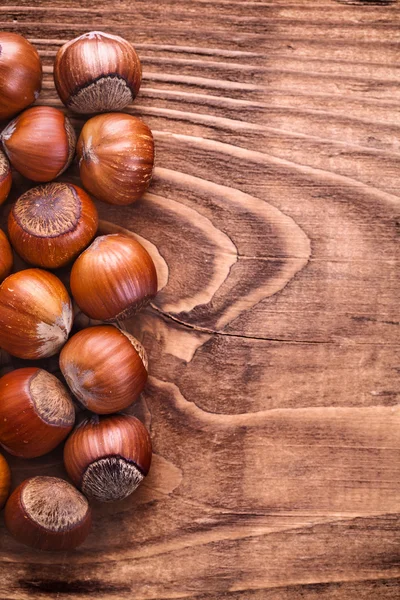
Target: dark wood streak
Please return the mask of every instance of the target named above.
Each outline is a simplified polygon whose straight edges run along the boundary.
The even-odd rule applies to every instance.
[[[151,471],[135,495],[115,505],[94,505],[94,532],[75,553],[56,556],[36,553],[15,544],[0,525],[0,599],[75,600],[90,598],[128,600],[396,600],[400,594],[400,414],[398,237],[400,217],[399,159],[400,103],[398,52],[400,16],[399,3],[382,0],[278,0],[274,1],[206,0],[122,1],[111,7],[109,0],[52,0],[4,2],[0,8],[0,30],[19,31],[35,44],[44,63],[44,84],[39,103],[66,110],[56,95],[52,76],[54,56],[65,41],[91,28],[121,35],[133,42],[144,62],[143,85],[136,101],[126,112],[142,117],[154,132],[157,150],[155,175],[148,195],[126,209],[98,203],[100,218],[135,232],[153,255],[161,274],[162,288],[150,307],[126,325],[149,351],[150,381],[140,401],[131,410],[150,427],[155,454]],[[61,450],[28,463],[9,457],[15,485],[34,473],[65,476]],[[2,218],[30,183],[14,173],[14,185]],[[77,162],[59,179],[80,185]],[[78,133],[86,118],[70,114]]]
[[[99,594],[107,594],[111,596],[117,595],[119,597],[124,594],[130,592],[130,586],[126,585],[106,585],[103,580],[95,579],[88,579],[64,581],[49,579],[22,579],[18,583],[21,589],[36,596],[39,593],[47,594],[51,596],[55,595],[58,597],[62,594],[74,594],[84,596],[91,596],[95,597]]]
[[[373,5],[380,6],[387,6],[393,4],[395,4],[397,0],[334,0],[342,4],[356,5],[375,6]]]

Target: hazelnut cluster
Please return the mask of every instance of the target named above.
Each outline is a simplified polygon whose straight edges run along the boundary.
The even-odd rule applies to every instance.
[[[12,455],[28,459],[44,455],[64,441],[64,465],[72,484],[60,478],[37,476],[23,481],[10,496],[11,474],[6,460],[0,453],[0,509],[5,505],[5,524],[15,539],[32,547],[47,550],[71,550],[83,542],[91,529],[90,500],[105,502],[124,499],[134,491],[149,471],[152,453],[149,431],[137,418],[123,413],[142,393],[149,373],[146,353],[139,341],[123,329],[123,322],[149,303],[157,292],[157,273],[152,259],[144,247],[132,237],[122,234],[98,235],[98,213],[92,197],[116,205],[129,205],[141,197],[149,186],[154,164],[154,143],[152,133],[143,121],[120,111],[135,99],[141,85],[141,61],[132,45],[120,37],[99,32],[89,32],[65,44],[56,55],[53,80],[64,106],[77,113],[96,114],[85,123],[78,140],[69,118],[60,110],[46,106],[29,107],[40,95],[43,69],[36,49],[19,34],[0,32],[0,120],[9,119],[0,133],[0,205],[6,201],[12,184],[11,167],[30,180],[41,184],[20,195],[8,214],[8,237],[0,229],[0,352],[11,360],[0,382],[0,446]],[[52,181],[70,166],[76,151],[83,188],[71,184]],[[74,305],[81,316],[96,325],[81,329],[74,321]],[[38,360],[55,356],[56,368],[46,370]],[[23,269],[16,267],[23,259]]]

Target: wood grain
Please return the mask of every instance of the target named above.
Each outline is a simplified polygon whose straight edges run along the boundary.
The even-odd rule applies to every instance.
[[[88,0],[21,2],[17,5],[5,0],[0,8],[0,30],[19,31],[35,43],[45,64],[44,88],[38,103],[60,107],[51,76],[53,59],[62,42],[92,28],[123,35],[135,44],[143,63],[144,77],[140,95],[128,112],[142,117],[154,131],[157,153],[155,177],[148,195],[127,209],[98,204],[101,218],[134,231],[155,257],[162,281],[156,301],[128,326],[144,342],[151,360],[150,383],[134,411],[150,428],[156,456],[149,476],[136,495],[115,505],[96,506],[94,531],[78,552],[56,556],[32,552],[17,545],[0,526],[0,594],[1,600],[56,599],[219,600],[394,600],[400,596],[400,457],[398,264],[399,200],[399,74],[400,7],[398,1],[326,0],[264,1],[164,0],[160,2]],[[60,449],[51,455],[26,463],[11,458],[15,485],[32,473],[63,474]],[[16,175],[10,204],[29,184]],[[62,178],[79,183],[76,165]],[[71,115],[78,132],[85,120]]]

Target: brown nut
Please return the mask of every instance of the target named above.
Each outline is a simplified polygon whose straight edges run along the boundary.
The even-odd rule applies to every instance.
[[[60,280],[54,274],[38,269],[27,269],[13,274],[6,278],[0,286],[0,347],[16,357],[27,359],[34,359],[52,356],[58,352],[66,341],[72,326],[73,315],[72,304],[66,289]]]
[[[121,110],[135,99],[140,87],[142,71],[139,58],[133,46],[126,40],[121,37],[97,31],[93,31],[84,34],[64,44],[57,53],[54,66],[54,80],[57,91],[63,103],[70,109],[78,113],[90,114],[102,112]]]
[[[91,529],[91,510],[86,498],[69,483],[61,479],[53,477],[38,476],[27,479],[17,487],[8,500],[5,509],[5,524],[12,536],[19,542],[31,547],[43,550],[60,551],[72,550],[84,542]]]
[[[135,401],[143,390],[147,380],[147,357],[143,347],[132,335],[111,325],[101,325],[83,330],[73,335],[62,350],[60,356],[60,368],[70,389],[83,406],[93,412],[100,414],[108,414],[125,409]]]
[[[12,182],[12,177],[10,165],[8,160],[4,152],[0,149],[0,205],[4,203],[8,196],[11,188]]]
[[[82,492],[90,498],[104,502],[120,500],[130,495],[138,486],[147,474],[150,468],[152,453],[150,436],[144,425],[135,417],[127,415],[116,415],[102,418],[94,415],[92,417],[78,425],[68,439],[64,449],[64,463],[69,476]]]
[[[27,107],[35,101],[39,96],[41,90],[42,78],[42,66],[40,58],[35,48],[25,38],[18,34],[7,32],[0,32],[0,119],[5,119],[14,115]]]
[[[143,246],[133,238],[120,234],[110,234],[95,238],[94,242],[79,256],[72,267],[70,282],[72,294],[77,304],[84,314],[93,319],[104,321],[120,321],[128,318],[150,302],[157,292],[157,273],[152,259]]]
[[[1,229],[0,232],[0,283],[8,276],[11,271],[13,264],[13,256],[11,247],[6,235]]]
[[[8,229],[12,245],[19,255],[27,262],[40,267],[52,269],[58,268],[67,264],[77,257],[80,252],[91,242],[97,230],[98,222],[98,216],[96,207],[86,192],[77,186],[65,183],[51,183],[30,189],[21,196],[14,205],[9,215],[8,222]]]
[[[4,506],[9,494],[11,482],[11,474],[10,469],[7,462],[5,458],[0,453],[0,510]]]
[[[66,438],[72,429],[75,421],[75,411],[73,403],[66,389],[55,376],[42,369],[34,367],[15,369],[0,378],[0,444],[11,454],[25,458],[33,458],[41,456],[51,451]]]
[[[94,117],[86,122],[81,132],[77,146],[77,155],[79,159],[80,175],[84,187],[98,199],[110,204],[123,205],[131,204],[143,196],[150,184],[154,162],[154,143],[151,131],[145,123],[136,117],[120,113],[111,113]]]
[[[38,106],[26,110],[8,124],[2,132],[0,137],[5,151],[13,167],[24,176],[34,181],[41,182],[47,182],[54,179],[68,168],[73,159],[76,143],[76,137],[75,132],[70,121],[61,111],[51,107],[43,106]]]

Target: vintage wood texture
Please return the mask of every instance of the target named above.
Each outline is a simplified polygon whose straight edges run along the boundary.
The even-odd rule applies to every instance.
[[[137,495],[116,505],[96,506],[94,530],[82,548],[68,555],[39,554],[18,546],[1,527],[0,596],[2,600],[55,599],[226,600],[386,600],[400,597],[400,458],[398,264],[396,230],[399,226],[399,3],[392,1],[322,0],[227,1],[195,0],[145,1],[63,0],[1,2],[0,29],[21,32],[36,44],[45,65],[44,89],[39,103],[61,107],[52,82],[52,62],[61,43],[92,28],[123,35],[137,46],[144,66],[143,88],[130,113],[142,116],[154,131],[157,147],[157,166],[150,194],[129,209],[99,205],[101,217],[138,233],[156,255],[163,287],[153,305],[128,325],[145,343],[152,361],[150,382],[137,410],[150,428],[156,454],[150,476]],[[28,475],[62,473],[61,452],[28,463],[12,460],[15,484]],[[12,200],[28,185],[16,177]],[[78,182],[76,165],[64,178]],[[72,118],[78,131],[84,119]]]

